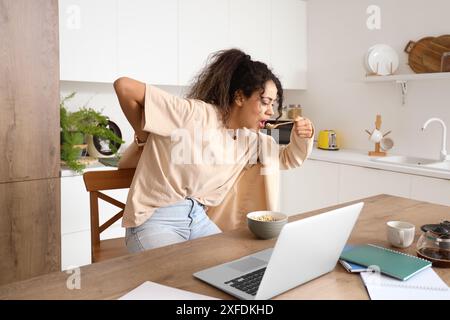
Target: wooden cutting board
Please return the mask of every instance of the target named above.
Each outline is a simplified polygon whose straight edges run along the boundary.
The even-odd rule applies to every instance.
[[[442,57],[445,52],[450,51],[450,49],[447,49],[447,48],[436,43],[434,43],[434,40],[429,43],[429,47],[425,49],[423,53],[422,60],[424,66],[428,72],[441,72],[441,65]]]
[[[432,72],[444,72],[448,69],[445,63],[446,59],[445,57],[450,51],[450,35],[442,35],[444,36],[437,37],[431,41],[429,49],[424,52],[423,62],[426,68]]]
[[[450,52],[449,52],[445,54],[444,55],[442,59],[441,68],[442,73],[443,72],[450,72]]]
[[[408,63],[413,71],[417,73],[425,73],[444,72],[448,71],[448,55],[450,55],[450,35],[444,35],[437,37],[425,37],[416,42],[410,41],[404,50],[409,54],[408,59]]]
[[[441,72],[450,72],[450,35],[442,35],[433,40],[433,43],[439,44],[447,49],[443,54],[441,60]]]
[[[409,54],[408,59],[408,63],[412,70],[417,73],[425,73],[429,72],[426,66],[424,65],[423,60],[424,52],[429,48],[431,41],[435,39],[435,37],[425,37],[416,42],[412,41],[409,41],[404,51]]]
[[[433,41],[433,43],[435,43],[447,48],[450,48],[450,35],[441,35],[443,36],[436,37]]]

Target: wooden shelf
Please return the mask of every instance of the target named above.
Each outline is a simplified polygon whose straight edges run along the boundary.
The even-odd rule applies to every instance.
[[[444,79],[450,79],[450,72],[440,72],[436,73],[404,74],[393,75],[383,76],[366,76],[364,80],[366,82],[387,82],[392,81],[399,82],[415,80],[421,80]]]

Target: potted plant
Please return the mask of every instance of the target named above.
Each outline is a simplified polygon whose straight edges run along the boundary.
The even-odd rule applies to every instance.
[[[70,169],[80,172],[85,168],[85,165],[79,161],[82,152],[85,147],[86,136],[91,135],[109,141],[109,146],[114,153],[118,151],[116,145],[125,142],[107,127],[108,123],[108,118],[92,108],[83,107],[75,112],[69,112],[64,103],[75,96],[75,91],[61,100],[60,107],[60,119],[61,141],[61,158]]]

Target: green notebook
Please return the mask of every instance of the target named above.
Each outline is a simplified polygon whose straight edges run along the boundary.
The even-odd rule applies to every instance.
[[[431,262],[423,259],[396,251],[369,244],[367,245],[357,246],[341,254],[340,259],[367,267],[372,266],[377,266],[380,268],[380,272],[387,275],[404,281],[410,278],[419,272],[431,266]]]

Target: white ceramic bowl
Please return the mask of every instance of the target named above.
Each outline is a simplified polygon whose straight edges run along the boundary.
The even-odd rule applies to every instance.
[[[279,235],[283,226],[287,223],[288,219],[287,215],[279,212],[269,211],[255,211],[247,214],[247,223],[250,230],[254,234],[259,238],[264,239],[268,239],[273,238]],[[263,221],[257,219],[265,216],[271,216],[275,221]]]

